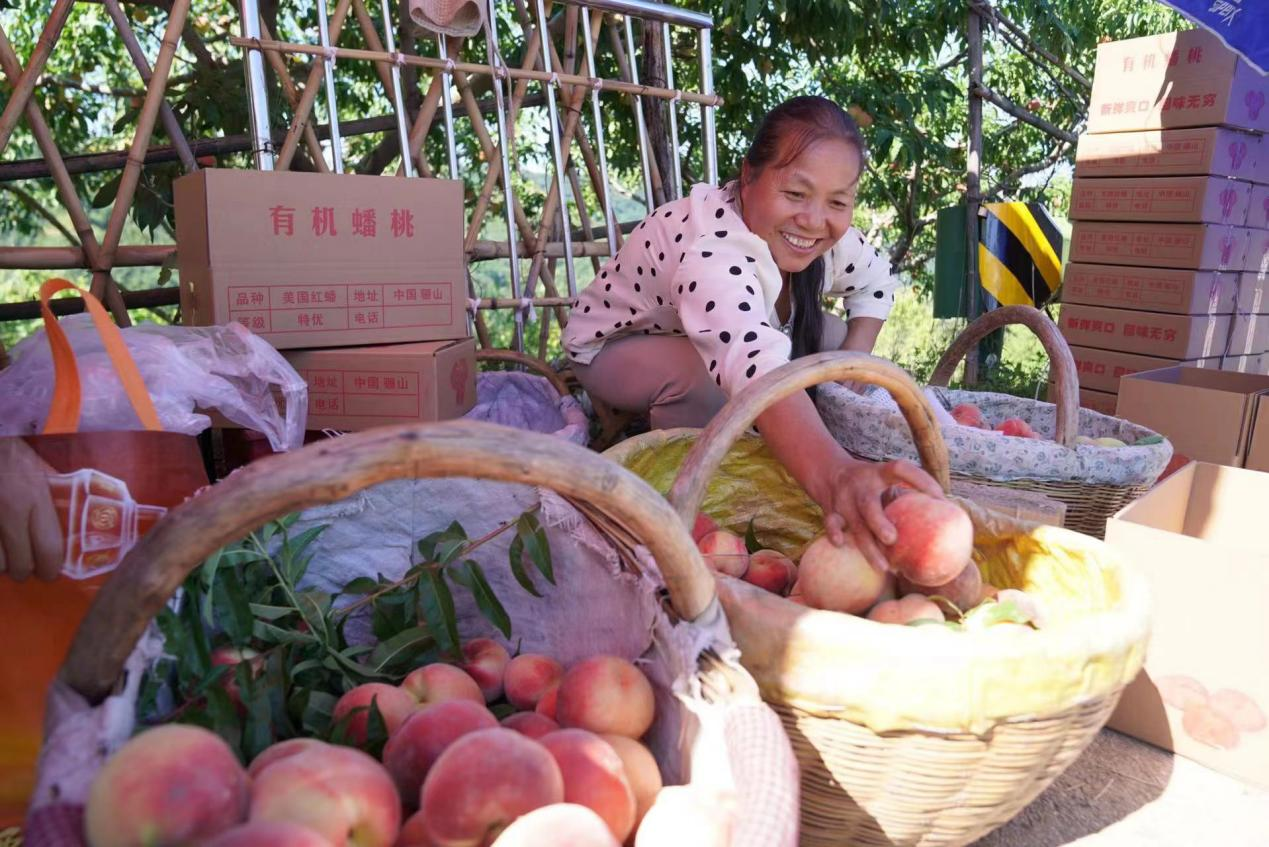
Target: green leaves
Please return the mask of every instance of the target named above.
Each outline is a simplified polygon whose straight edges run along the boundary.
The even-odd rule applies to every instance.
[[[551,584],[555,584],[554,576],[549,545],[545,531],[541,527],[536,515],[529,512],[522,515],[516,523],[516,536],[512,541],[509,548],[509,566],[517,582],[527,591],[537,598],[542,596],[524,568],[524,560],[527,556],[542,576]]]
[[[752,517],[747,526],[744,538],[744,542],[748,553],[752,554],[764,548],[757,538],[755,530],[755,523]]]
[[[505,609],[496,597],[483,572],[477,563],[471,560],[466,560],[459,566],[451,568],[448,572],[451,579],[466,588],[472,595],[484,616],[502,632],[505,637],[511,637],[511,621]]]

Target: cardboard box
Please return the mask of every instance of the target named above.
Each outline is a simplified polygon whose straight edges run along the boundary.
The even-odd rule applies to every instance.
[[[1076,346],[1072,346],[1070,350],[1075,361],[1080,385],[1085,388],[1117,395],[1121,377],[1132,374],[1177,365],[1182,365],[1219,370],[1221,358],[1211,358],[1181,361],[1158,357]]]
[[[1220,127],[1197,128],[1102,134],[1083,134],[1077,144],[1075,177],[1120,177],[1213,175],[1252,180],[1260,176],[1261,137],[1254,134]]]
[[[1145,576],[1151,593],[1151,638],[1143,671],[1126,689],[1108,726],[1245,781],[1269,788],[1269,729],[1239,730],[1217,708],[1187,729],[1185,718],[1186,692],[1196,684],[1210,694],[1232,690],[1255,703],[1247,711],[1269,715],[1269,637],[1263,612],[1269,600],[1269,536],[1263,532],[1264,504],[1269,498],[1269,475],[1204,463],[1192,463],[1163,481],[1155,489],[1110,518],[1105,541]]]
[[[1240,313],[1259,314],[1269,313],[1269,301],[1266,297],[1266,283],[1269,275],[1249,271],[1239,275],[1238,292],[1235,304],[1235,310]]]
[[[1060,315],[1060,328],[1068,343],[1079,346],[1133,353],[1177,360],[1210,358],[1224,354],[1231,322],[1231,316],[1191,315],[1175,315],[1074,304],[1065,304]]]
[[[308,430],[358,431],[377,426],[454,419],[466,414],[476,403],[475,343],[474,339],[369,347],[287,351],[283,354],[309,385]]]
[[[1101,133],[1222,125],[1260,131],[1269,130],[1269,78],[1263,76],[1224,45],[1217,36],[1201,29],[1099,44],[1089,110],[1089,133]]]
[[[1202,270],[1243,270],[1251,230],[1240,227],[1196,224],[1136,223],[1079,221],[1073,225],[1068,261],[1076,262]]]
[[[1269,395],[1259,397],[1256,405],[1255,424],[1249,444],[1245,465],[1247,469],[1265,472],[1269,472]]]
[[[1117,396],[1113,393],[1082,387],[1079,389],[1078,402],[1080,407],[1108,415],[1116,415]],[[1047,383],[1046,400],[1051,403],[1056,402],[1056,385],[1052,382]]]
[[[1254,185],[1250,196],[1246,226],[1262,230],[1269,230],[1269,185]]]
[[[1225,353],[1230,356],[1241,356],[1259,354],[1269,349],[1269,315],[1240,313],[1233,316]]]
[[[1220,360],[1220,370],[1242,373],[1263,375],[1269,372],[1266,362],[1269,357],[1265,353],[1252,355],[1226,356]]]
[[[280,349],[317,348],[463,338],[467,336],[465,260],[462,248],[464,219],[461,183],[449,180],[216,169],[204,169],[174,182],[183,320],[188,325],[211,325],[236,320]]]
[[[1248,241],[1242,266],[1245,271],[1259,273],[1263,275],[1269,275],[1269,230],[1247,229]]]
[[[1076,178],[1073,185],[1069,215],[1072,220],[1208,223],[1242,226],[1246,223],[1248,208],[1254,186],[1249,182],[1209,176],[1175,177]]]
[[[1116,415],[1147,427],[1167,437],[1172,443],[1176,452],[1197,461],[1241,467],[1247,454],[1257,402],[1269,389],[1269,376],[1199,369],[1190,367],[1172,367],[1125,376],[1121,380]]]
[[[1178,314],[1230,314],[1234,311],[1241,275],[1226,272],[1147,268],[1079,263],[1069,263],[1065,270],[1061,291],[1062,302],[1106,306]]]

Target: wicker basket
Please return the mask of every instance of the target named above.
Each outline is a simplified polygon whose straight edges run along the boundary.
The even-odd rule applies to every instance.
[[[138,639],[189,573],[216,550],[282,515],[344,498],[364,488],[390,479],[471,477],[551,488],[584,513],[620,558],[623,569],[637,570],[647,550],[658,568],[668,601],[664,626],[639,635],[650,640],[651,676],[657,680],[657,667],[666,668],[667,680],[696,693],[690,710],[667,688],[658,690],[658,721],[649,737],[670,739],[661,766],[670,773],[725,772],[734,768],[740,810],[732,843],[738,847],[792,846],[796,839],[797,797],[794,759],[779,721],[761,701],[756,684],[741,667],[719,656],[733,650],[711,575],[669,504],[642,480],[593,452],[553,437],[484,423],[453,422],[377,429],[313,443],[300,450],[256,462],[175,509],[137,544],[100,592],[77,633],[57,683],[95,705],[111,694]],[[719,747],[701,736],[727,740],[722,764],[711,759]],[[680,635],[682,620],[700,625]],[[743,751],[734,747],[737,736],[746,740]],[[658,729],[664,711],[668,724]]]
[[[967,844],[1009,820],[1057,777],[1084,749],[1110,715],[1122,689],[1140,670],[1148,628],[1148,602],[1141,578],[1125,568],[1102,542],[1062,529],[1027,523],[962,502],[975,523],[975,560],[993,585],[1025,588],[1044,597],[1045,586],[1061,585],[1070,595],[1064,613],[1038,633],[950,632],[939,627],[896,627],[842,614],[808,609],[743,582],[719,575],[719,591],[745,664],[783,720],[800,761],[802,785],[802,843],[805,847],[907,845],[954,847]],[[653,485],[666,488],[665,475],[675,476],[669,495],[682,520],[690,526],[702,503],[718,510],[736,507],[722,523],[736,530],[754,516],[761,534],[775,524],[782,547],[818,531],[804,516],[819,513],[804,494],[775,488],[795,484],[775,467],[758,474],[744,466],[773,460],[746,430],[767,406],[806,387],[829,379],[866,381],[886,388],[899,404],[927,470],[947,489],[950,483],[947,454],[931,408],[909,376],[889,363],[858,354],[829,353],[806,357],[768,374],[731,400],[706,430],[653,433],[620,445],[608,454],[645,474],[647,464],[682,455],[681,466],[659,469]]]

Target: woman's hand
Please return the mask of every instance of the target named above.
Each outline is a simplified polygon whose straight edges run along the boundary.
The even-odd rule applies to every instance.
[[[53,472],[21,438],[2,438],[0,442],[0,559],[0,573],[20,582],[33,574],[40,579],[50,582],[59,576],[62,567],[64,535],[53,505],[47,476]]]
[[[910,462],[902,460],[880,463],[867,462],[845,457],[827,480],[827,488],[819,504],[825,513],[825,529],[830,541],[837,546],[843,545],[848,537],[874,566],[883,571],[890,569],[883,548],[897,541],[896,530],[883,511],[883,494],[894,485],[903,485],[940,499],[943,493],[938,483],[923,470]]]

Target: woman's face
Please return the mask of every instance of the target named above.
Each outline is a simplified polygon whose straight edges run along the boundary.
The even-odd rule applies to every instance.
[[[741,182],[742,217],[749,229],[765,240],[778,267],[786,273],[803,271],[813,260],[827,252],[844,234],[852,222],[861,158],[855,145],[838,139],[826,139],[809,144],[791,163],[779,168],[767,167],[757,173],[743,172]]]

